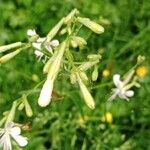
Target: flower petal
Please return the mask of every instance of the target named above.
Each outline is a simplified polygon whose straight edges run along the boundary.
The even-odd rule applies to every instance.
[[[132,97],[134,95],[134,91],[130,90],[129,90],[125,92],[125,95],[128,97]]]
[[[35,49],[41,50],[41,44],[43,43],[39,42],[40,43],[36,42],[33,42],[32,45]]]
[[[28,143],[27,138],[20,135],[12,135],[12,136],[18,144],[22,147],[27,145]]]
[[[37,50],[34,51],[34,52],[37,58],[38,57],[42,57],[44,55],[41,51]]]
[[[13,127],[11,130],[10,134],[13,135],[19,135],[21,133],[21,129],[18,127]]]
[[[52,40],[50,43],[51,46],[55,47],[59,45],[59,41],[57,40]]]
[[[44,84],[42,89],[38,100],[38,104],[42,107],[45,107],[50,103],[51,99],[52,92],[53,88],[53,81],[51,79],[47,79]]]
[[[28,29],[27,32],[28,37],[29,36],[33,36],[37,34],[36,33],[34,29]]]
[[[113,77],[113,81],[116,87],[121,88],[123,87],[123,83],[120,79],[120,75],[119,74],[115,74]]]
[[[12,150],[12,147],[9,134],[7,133],[6,133],[1,137],[0,142],[0,147],[3,147],[3,150]]]
[[[14,125],[14,123],[12,122],[8,122],[5,126],[6,129],[11,129]]]

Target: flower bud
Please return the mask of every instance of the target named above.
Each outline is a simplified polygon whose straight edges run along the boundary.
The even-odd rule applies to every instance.
[[[145,62],[145,56],[139,55],[137,58],[137,63],[139,63],[139,64],[143,62],[144,60]]]
[[[98,63],[99,61],[100,60],[96,60],[94,61],[90,61],[82,63],[78,68],[80,71],[85,71],[92,67],[94,65]]]
[[[54,81],[59,71],[63,55],[65,51],[66,47],[66,42],[63,42],[58,48],[57,52],[56,50],[55,52],[48,62],[48,63],[44,70],[46,72],[48,72],[47,79],[44,84],[42,89],[38,100],[38,104],[42,107],[45,107],[50,103],[52,94],[53,87]]]
[[[78,81],[82,94],[84,98],[85,102],[89,108],[94,109],[95,107],[95,103],[93,98],[87,88],[84,84],[79,75],[80,74],[77,74],[78,80]]]
[[[25,103],[21,103],[18,107],[18,110],[21,110],[19,111],[23,110],[25,105],[23,104]]]
[[[14,57],[19,53],[20,53],[21,49],[19,49],[17,50],[12,52],[5,55],[0,58],[0,63],[4,63],[8,61]]]
[[[78,46],[78,45],[76,41],[72,39],[70,42],[71,42],[71,46],[74,48],[77,48]]]
[[[25,111],[27,116],[30,117],[33,115],[33,112],[31,107],[26,97],[24,97],[25,100],[24,104],[25,102]]]
[[[72,37],[71,43],[74,48],[76,48],[78,46],[81,48],[85,46],[86,44],[87,46],[87,43],[85,39],[81,37],[77,36],[73,36],[75,37]]]
[[[78,17],[77,19],[80,23],[84,25],[90,29],[94,32],[98,34],[100,34],[104,32],[104,28],[100,25],[95,22],[90,20],[89,18],[84,18]]]
[[[98,66],[96,66],[95,65],[94,70],[92,73],[92,81],[96,81],[98,77]]]
[[[91,54],[86,57],[91,61],[98,60],[96,59],[101,59],[103,57],[101,55],[97,54]]]
[[[63,28],[60,32],[61,35],[65,34],[67,32],[67,28]]]
[[[20,47],[24,44],[20,42],[17,42],[12,44],[1,46],[0,47],[0,53],[1,53],[14,48]]]

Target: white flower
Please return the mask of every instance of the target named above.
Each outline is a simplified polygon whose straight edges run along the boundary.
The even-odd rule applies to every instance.
[[[115,74],[113,77],[113,81],[116,87],[117,88],[112,89],[112,91],[113,95],[109,98],[109,102],[110,101],[114,100],[118,95],[121,99],[126,99],[128,102],[129,98],[127,97],[132,97],[134,95],[134,91],[132,90],[128,90],[133,86],[129,86],[133,84],[129,84],[128,85],[129,79],[127,83],[127,80],[122,81],[120,80],[120,76],[119,74]]]
[[[12,150],[11,137],[19,144],[19,146],[23,147],[27,145],[28,143],[27,138],[20,135],[21,133],[21,129],[19,127],[15,126],[16,125],[12,122],[9,122],[5,127],[4,129],[0,129],[0,147],[3,147],[3,150]]]
[[[55,39],[49,42],[46,42],[44,45],[47,50],[51,53],[53,53],[53,48],[58,46],[59,45],[59,41]]]
[[[59,45],[59,41],[55,39],[49,42],[46,42],[46,38],[39,38],[34,42],[32,42],[32,45],[34,49],[35,47],[35,52],[34,52],[37,58],[39,58],[39,61],[44,55],[44,53],[40,51],[42,51],[42,43],[43,45],[47,51],[51,53],[52,55],[53,53],[53,48],[57,47]],[[36,31],[33,29],[28,29],[27,31],[27,35],[31,37],[37,35]]]
[[[43,47],[41,47],[46,38],[39,38],[37,41],[32,43],[32,45],[35,49],[35,52],[34,52],[37,58],[38,56],[39,60],[44,56],[44,53],[41,52],[42,48]],[[59,45],[59,41],[57,40],[53,40],[50,42],[44,43],[44,46],[48,52],[49,51],[52,55],[53,51],[53,48],[58,46]]]
[[[27,35],[32,37],[33,36],[37,35],[36,34],[36,31],[33,29],[28,29],[27,31]]]

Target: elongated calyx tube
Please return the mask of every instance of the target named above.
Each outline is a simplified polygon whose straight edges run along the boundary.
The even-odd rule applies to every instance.
[[[17,48],[23,45],[23,43],[21,42],[15,42],[17,43],[7,44],[9,45],[0,46],[0,53],[7,51],[14,48]]]
[[[93,98],[89,91],[85,85],[80,77],[80,76],[77,72],[77,77],[79,86],[81,90],[83,97],[85,101],[85,102],[89,108],[94,109],[95,107],[95,103]]]
[[[0,63],[4,63],[8,61],[14,57],[21,52],[21,49],[19,49],[17,50],[12,52],[5,55],[1,57],[0,58]]]
[[[51,66],[47,66],[48,71],[47,78],[47,79],[44,84],[42,89],[38,100],[38,104],[42,107],[45,107],[50,103],[51,99],[52,92],[55,78],[56,78],[60,68],[64,52],[65,52],[66,46],[66,41],[64,42],[58,47],[58,51],[55,51],[54,55],[49,59],[51,59],[51,63],[48,64]]]
[[[104,32],[104,28],[102,26],[95,22],[90,20],[91,19],[87,18],[78,17],[77,20],[82,24],[90,29],[94,32],[98,34],[100,34]]]

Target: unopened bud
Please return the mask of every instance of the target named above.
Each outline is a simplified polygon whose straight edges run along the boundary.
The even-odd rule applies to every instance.
[[[33,115],[33,112],[31,107],[27,99],[27,97],[24,97],[25,101],[24,100],[25,106],[25,111],[27,116],[30,117]]]
[[[67,31],[67,29],[65,28],[61,30],[60,33],[62,35],[66,33]]]
[[[12,44],[1,46],[0,47],[0,53],[1,53],[14,48],[20,47],[24,44],[20,42],[17,42]]]
[[[71,46],[74,48],[77,48],[78,46],[78,45],[76,41],[72,39],[70,42],[71,42]]]
[[[21,110],[19,111],[23,110],[24,106],[25,106],[24,103],[25,102],[21,103],[18,107],[18,110]]]
[[[84,25],[90,29],[94,32],[98,34],[100,34],[104,32],[104,28],[100,25],[95,22],[90,20],[89,18],[84,18],[78,17],[77,19],[80,23]]]
[[[140,55],[137,57],[137,61],[139,64],[143,62],[144,60],[145,62],[145,56]]]
[[[78,73],[77,78],[78,76],[78,81],[82,94],[84,98],[85,102],[89,108],[94,109],[95,108],[95,104],[94,100],[92,96],[85,85],[84,84],[82,80],[79,75]]]
[[[90,61],[82,63],[78,68],[80,71],[86,71],[87,70],[99,62],[99,60],[94,60],[96,61]]]
[[[81,48],[85,46],[86,44],[87,46],[87,43],[85,39],[81,37],[77,36],[73,36],[75,37],[72,37],[71,43],[74,48],[76,48],[78,46]]]
[[[5,55],[0,58],[0,63],[4,63],[8,61],[14,57],[19,53],[20,53],[21,49],[19,49],[17,50],[12,52]]]
[[[96,59],[101,59],[103,57],[101,55],[97,54],[91,54],[86,57],[91,61],[98,60]]]
[[[98,66],[96,66],[95,65],[94,70],[92,73],[92,81],[96,81],[98,77]]]

